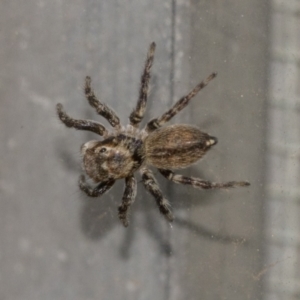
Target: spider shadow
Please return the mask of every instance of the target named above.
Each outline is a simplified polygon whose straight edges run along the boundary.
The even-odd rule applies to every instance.
[[[136,231],[137,216],[140,215],[143,220],[143,230],[147,232],[149,237],[150,237],[154,240],[162,254],[167,257],[171,256],[172,252],[172,248],[171,244],[167,238],[168,238],[164,231],[161,230],[165,227],[166,220],[160,214],[154,200],[151,195],[142,190],[143,187],[141,186],[137,200],[136,206],[133,210],[130,217],[130,224],[128,228],[126,228],[126,233],[125,235],[119,251],[121,258],[126,259],[130,258],[130,254],[134,239]]]
[[[118,201],[115,199],[121,199],[121,193],[123,189],[122,184],[125,184],[122,182],[117,182],[114,186],[110,192],[106,194],[99,198],[91,198],[87,196],[82,193],[81,199],[80,224],[81,229],[85,237],[93,241],[97,241],[103,238],[113,229],[117,226],[121,226],[117,217],[117,213]]]
[[[117,206],[121,203],[124,180],[119,180],[114,186],[112,190],[104,195],[100,198],[90,198],[83,194],[80,198],[82,203],[80,215],[80,226],[84,236],[93,241],[98,241],[105,237],[116,225],[121,226],[117,217]],[[120,247],[120,257],[124,259],[129,259],[132,246],[135,239],[136,229],[136,214],[142,214],[144,222],[143,228],[148,234],[157,244],[162,254],[166,256],[171,256],[173,252],[171,243],[164,231],[160,230],[163,226],[162,222],[167,222],[159,214],[151,195],[142,192],[141,183],[138,191],[137,200],[131,208],[130,221],[130,226],[126,228],[123,240]],[[205,238],[211,241],[227,244],[234,243],[243,243],[244,239],[233,236],[229,236],[214,232],[201,225],[197,224],[185,219],[176,216],[176,208],[186,209],[192,206],[201,205],[213,205],[217,201],[211,201],[211,196],[214,192],[210,191],[205,193],[201,193],[201,201],[187,194],[193,188],[189,187],[179,188],[177,184],[174,188],[179,190],[171,201],[175,216],[174,226],[177,226],[193,232],[201,238]],[[79,163],[66,151],[61,151],[67,147],[62,147],[60,142],[59,155],[64,164],[65,169],[70,172],[80,174]],[[158,180],[164,194],[166,194],[167,181],[165,179]],[[153,105],[155,94],[155,89],[149,98],[149,106]],[[87,108],[86,119],[93,118],[91,111]],[[95,135],[90,133],[86,133],[87,140],[91,139],[95,139]],[[153,79],[155,86],[156,80],[156,75]],[[197,176],[197,173],[192,175],[205,178],[205,176]],[[205,127],[210,127],[211,121]],[[142,199],[150,200],[148,201],[138,201]],[[144,119],[149,119],[146,115]],[[179,199],[185,199],[184,202]],[[157,221],[158,217],[161,221]]]
[[[167,197],[171,202],[175,218],[172,224],[175,227],[186,229],[196,235],[200,238],[204,238],[212,242],[218,242],[224,244],[237,244],[246,246],[247,242],[245,238],[234,235],[229,235],[225,234],[220,231],[214,231],[202,225],[183,218],[178,216],[178,209],[185,209],[198,205],[204,206],[217,204],[220,201],[211,201],[211,196],[215,193],[212,192],[202,197],[200,202],[198,197],[189,197],[186,192],[176,192],[176,196],[173,200],[171,197]],[[161,252],[164,256],[169,257],[174,253],[171,242],[168,235],[161,229],[165,227],[162,222],[167,222],[159,212],[155,205],[150,205],[152,199],[150,195],[143,192],[142,198],[150,201],[138,201],[143,204],[137,204],[141,208],[135,209],[143,213],[144,224],[143,228],[148,234],[157,244]],[[120,254],[123,259],[128,259],[130,256],[130,252],[136,231],[134,226],[136,213],[133,212],[131,218],[131,224],[126,230],[122,245],[120,249]],[[159,180],[161,188],[163,186]],[[179,199],[186,199],[183,201]],[[163,193],[167,196],[167,193]]]

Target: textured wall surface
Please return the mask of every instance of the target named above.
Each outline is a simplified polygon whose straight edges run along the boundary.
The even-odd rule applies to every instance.
[[[91,1],[76,0],[60,1],[29,0],[22,2],[12,0],[0,3],[0,156],[0,298],[8,300],[62,299],[66,300],[121,299],[165,299],[259,299],[261,295],[262,246],[261,242],[263,194],[266,78],[267,74],[268,18],[266,1],[190,1]],[[99,119],[108,126],[87,104],[82,91],[85,75],[92,76],[94,89],[100,99],[115,109],[124,124],[136,102],[140,77],[148,47],[153,40],[157,43],[147,118],[158,115],[214,70],[219,75],[172,123],[185,122],[195,124],[219,139],[219,143],[202,162],[179,172],[215,181],[250,180],[252,187],[225,191],[201,191],[168,183],[161,176],[157,176],[162,188],[172,205],[176,219],[171,227],[160,215],[153,199],[138,184],[138,195],[131,212],[129,228],[124,229],[117,218],[117,208],[122,198],[123,182],[118,182],[111,191],[100,199],[89,199],[80,193],[77,184],[80,167],[80,145],[96,136],[66,128],[58,120],[55,113],[56,102],[63,103],[68,113],[74,117]]]
[[[299,50],[300,42],[299,32],[300,28],[300,1],[292,1],[271,0],[272,13],[271,54],[269,90],[268,129],[268,138],[267,181],[266,185],[268,203],[266,211],[265,231],[266,251],[266,265],[274,267],[266,274],[265,299],[299,299],[300,291],[300,212],[299,198],[300,164],[299,158],[300,134],[299,108],[300,100],[300,54]]]

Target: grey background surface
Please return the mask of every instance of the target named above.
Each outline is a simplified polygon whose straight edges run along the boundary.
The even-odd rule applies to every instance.
[[[265,135],[269,12],[268,1],[136,1],[42,1],[32,0],[21,2],[13,0],[0,3],[0,141],[0,299],[73,299],[260,299],[263,294],[263,257],[262,232],[263,224]],[[158,115],[214,70],[219,75],[172,123],[185,122],[197,125],[219,139],[219,143],[204,160],[181,173],[197,176],[216,181],[250,180],[251,188],[222,191],[200,191],[167,183],[161,176],[157,175],[163,191],[171,201],[176,220],[171,226],[160,216],[153,200],[139,183],[137,199],[131,212],[131,223],[128,229],[123,228],[117,218],[117,208],[122,196],[123,182],[119,182],[108,194],[99,199],[89,199],[78,191],[77,181],[80,170],[80,145],[95,136],[69,129],[58,122],[55,112],[55,103],[61,102],[72,117],[100,119],[85,102],[82,90],[84,77],[90,74],[98,97],[115,109],[124,124],[136,102],[140,77],[148,47],[153,40],[157,43],[150,99],[146,119]]]

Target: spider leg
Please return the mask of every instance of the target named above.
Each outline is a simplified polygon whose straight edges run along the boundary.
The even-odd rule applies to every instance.
[[[79,183],[78,181],[79,187],[80,189],[85,192],[88,196],[93,197],[98,197],[105,193],[106,192],[112,187],[115,182],[115,180],[110,179],[110,180],[103,182],[99,184],[95,187],[94,188],[90,186],[86,183],[85,176],[83,175],[82,174],[79,178]]]
[[[197,95],[198,92],[202,89],[213,79],[217,76],[217,73],[212,73],[212,74],[198,84],[195,88],[190,91],[190,93],[178,100],[172,108],[166,112],[160,117],[152,120],[146,125],[146,130],[147,132],[151,132],[162,126],[178,113],[188,105],[190,100]]]
[[[135,127],[137,127],[141,121],[144,115],[146,108],[148,92],[148,88],[150,79],[150,70],[152,66],[154,57],[154,54],[156,45],[153,41],[151,44],[147,54],[147,58],[145,64],[144,70],[141,78],[141,82],[139,94],[139,97],[136,108],[134,110],[131,114],[129,118],[130,120],[130,124]]]
[[[190,185],[195,188],[202,189],[214,189],[231,188],[240,186],[242,187],[251,185],[250,184],[250,183],[246,181],[240,181],[242,182],[235,181],[231,181],[223,183],[216,183],[203,180],[199,178],[191,177],[187,177],[179,174],[175,174],[172,170],[159,169],[160,173],[165,177],[171,181],[178,184],[183,184]]]
[[[95,109],[98,114],[102,116],[110,123],[112,127],[119,128],[120,128],[120,120],[119,118],[113,110],[109,108],[106,104],[102,103],[98,100],[91,87],[91,77],[87,76],[85,79],[85,85],[84,92],[85,90],[85,95],[90,105]]]
[[[85,130],[93,132],[100,135],[101,136],[106,136],[108,132],[107,131],[105,127],[101,124],[97,122],[89,120],[86,120],[74,119],[71,117],[65,112],[62,104],[58,103],[56,106],[57,112],[59,118],[67,127],[71,127],[80,130]]]
[[[165,199],[157,183],[153,174],[150,170],[146,168],[141,168],[140,172],[142,176],[142,181],[145,187],[152,195],[155,199],[161,213],[166,217],[168,221],[172,222],[174,218],[172,213],[170,209],[170,205],[167,199]]]
[[[118,211],[119,215],[118,213],[119,218],[125,227],[128,227],[129,224],[128,219],[128,210],[131,205],[134,201],[136,196],[137,188],[137,184],[136,180],[133,175],[126,177],[125,180],[125,185],[126,183],[125,189],[122,200],[122,204],[119,206]]]

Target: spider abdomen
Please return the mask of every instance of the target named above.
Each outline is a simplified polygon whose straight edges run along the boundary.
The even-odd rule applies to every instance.
[[[210,148],[217,143],[217,139],[201,131],[196,127],[189,125],[178,124],[180,125],[173,125],[158,129],[150,134],[145,140],[146,163],[161,169],[171,169],[184,168],[198,161]]]

